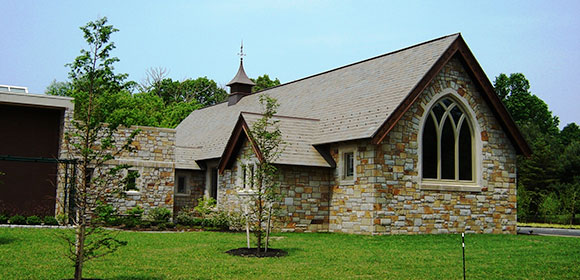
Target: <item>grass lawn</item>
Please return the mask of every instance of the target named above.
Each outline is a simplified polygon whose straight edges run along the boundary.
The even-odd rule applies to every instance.
[[[366,236],[335,234],[275,234],[279,240],[273,241],[274,247],[288,250],[289,256],[282,258],[267,258],[261,259],[236,257],[225,254],[227,250],[245,246],[245,235],[241,233],[200,232],[178,233],[160,233],[123,232],[118,236],[130,244],[112,255],[86,263],[84,277],[112,279],[319,279],[356,278],[379,279],[462,279],[461,244],[461,235],[375,236]],[[566,237],[498,235],[466,235],[467,279],[578,279],[580,275],[580,238]],[[65,247],[55,234],[56,229],[0,228],[0,279],[59,279],[72,277],[73,269],[69,261],[63,257]]]

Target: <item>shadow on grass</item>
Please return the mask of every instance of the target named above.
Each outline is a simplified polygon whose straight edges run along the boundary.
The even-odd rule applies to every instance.
[[[18,240],[16,238],[4,237],[0,237],[0,245],[3,245],[15,242],[16,241]]]
[[[121,276],[117,276],[109,279],[114,280],[161,280],[165,279],[164,277],[152,276],[130,276],[125,275]]]

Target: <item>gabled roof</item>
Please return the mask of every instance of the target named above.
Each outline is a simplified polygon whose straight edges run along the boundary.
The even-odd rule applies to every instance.
[[[334,166],[334,162],[328,162],[312,144],[313,137],[317,134],[319,120],[304,118],[299,118],[276,115],[271,119],[276,121],[282,135],[283,144],[281,145],[282,151],[278,158],[274,160],[274,164],[296,165],[322,167],[330,167]],[[248,131],[256,121],[263,117],[262,114],[247,112],[241,112],[238,120],[223,152],[219,166],[220,173],[225,168],[231,165],[243,141],[247,140],[251,142],[254,152],[259,160],[262,160],[262,155],[257,145],[250,139]]]
[[[237,104],[230,106],[224,103],[193,112],[177,127],[176,140],[177,146],[195,148],[193,159],[201,160],[221,157],[241,112],[262,112],[258,95],[267,94],[276,99],[280,105],[276,114],[280,115],[319,120],[310,145],[315,145],[366,138],[372,138],[374,143],[379,143],[417,98],[443,66],[454,56],[458,56],[475,82],[519,153],[528,154],[530,150],[509,114],[494,92],[490,82],[459,34],[454,34],[355,63],[274,87],[242,98]]]

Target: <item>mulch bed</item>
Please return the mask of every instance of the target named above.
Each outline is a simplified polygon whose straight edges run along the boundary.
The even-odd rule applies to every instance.
[[[243,248],[233,249],[226,252],[227,253],[231,255],[237,256],[248,257],[256,257],[260,258],[267,257],[283,257],[288,255],[289,254],[285,251],[281,249],[276,249],[268,248],[268,252],[264,252],[262,248],[260,252],[257,251],[257,248],[249,248],[245,247]]]

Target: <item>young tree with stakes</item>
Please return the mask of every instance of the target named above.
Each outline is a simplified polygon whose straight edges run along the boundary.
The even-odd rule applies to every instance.
[[[63,235],[69,246],[67,255],[74,263],[75,270],[74,279],[82,279],[83,265],[86,261],[102,256],[115,251],[127,242],[116,239],[115,232],[103,229],[96,220],[90,217],[97,201],[115,193],[121,193],[117,186],[113,188],[112,183],[113,178],[119,178],[121,170],[129,167],[125,165],[111,167],[105,164],[123,151],[133,150],[130,144],[139,131],[135,130],[121,145],[117,144],[114,135],[121,123],[104,123],[110,104],[110,96],[126,88],[129,84],[124,82],[126,74],[114,74],[113,63],[120,60],[115,57],[110,57],[110,51],[115,48],[114,43],[109,42],[111,34],[118,31],[111,25],[106,25],[108,19],[105,17],[80,27],[90,50],[81,49],[81,54],[72,63],[68,64],[75,106],[74,118],[71,129],[65,132],[64,138],[66,146],[65,155],[68,159],[76,160],[79,173],[74,180],[73,187],[74,195],[71,204],[74,210],[71,214],[74,230],[74,236]]]
[[[248,225],[255,234],[257,243],[257,254],[261,253],[264,237],[266,237],[265,248],[267,252],[269,234],[272,221],[272,209],[279,198],[278,192],[279,184],[275,179],[277,169],[272,163],[279,157],[283,150],[282,134],[278,126],[278,121],[273,119],[279,105],[275,99],[267,95],[260,95],[260,102],[264,109],[260,119],[253,123],[249,131],[249,136],[252,142],[257,147],[262,159],[257,161],[252,175],[250,179],[254,188],[247,193],[248,198],[245,203],[249,213],[247,220]]]

